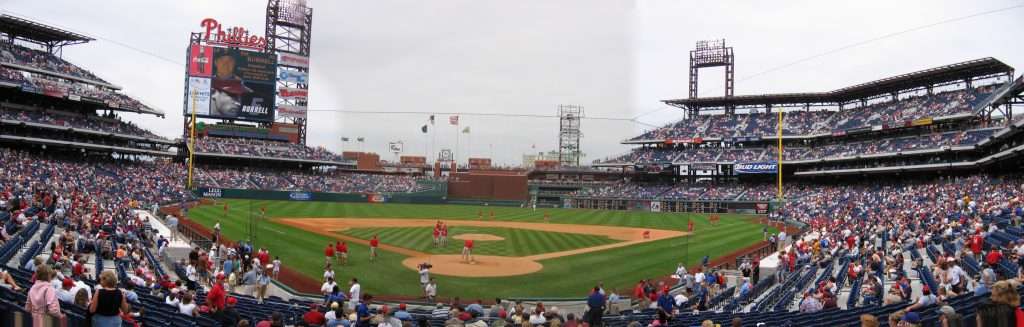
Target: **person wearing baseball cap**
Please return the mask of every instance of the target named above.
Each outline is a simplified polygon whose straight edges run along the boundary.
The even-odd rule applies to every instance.
[[[411,315],[407,310],[407,305],[404,303],[400,303],[398,309],[394,314],[394,316],[402,321],[410,321],[413,319]]]
[[[225,277],[223,273],[218,273],[215,280],[216,280],[207,295],[206,301],[213,311],[219,311],[225,307],[226,293],[223,285],[225,280]]]
[[[917,327],[921,323],[921,319],[920,315],[916,312],[910,311],[912,312],[908,312],[902,317],[900,326]],[[901,324],[905,322],[907,324]]]
[[[57,293],[57,297],[60,301],[68,303],[74,303],[74,295],[75,295],[72,291],[75,285],[74,281],[69,277],[65,277],[62,282],[61,287]]]
[[[303,316],[303,321],[309,326],[319,326],[323,325],[326,321],[324,314],[320,312],[318,308],[318,304],[312,303],[310,306],[310,310],[306,312]]]

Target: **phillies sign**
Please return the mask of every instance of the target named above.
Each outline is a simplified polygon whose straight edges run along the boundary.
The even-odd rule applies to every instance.
[[[232,47],[249,48],[259,50],[265,50],[267,43],[267,39],[263,36],[252,34],[246,29],[242,27],[230,27],[225,29],[216,19],[210,18],[202,19],[200,26],[205,28],[203,39],[207,43],[227,46]]]

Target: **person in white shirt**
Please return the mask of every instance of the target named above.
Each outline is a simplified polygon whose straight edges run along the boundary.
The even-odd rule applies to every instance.
[[[325,281],[329,279],[333,279],[335,277],[335,273],[330,264],[326,264],[325,270],[323,274],[323,278]]]
[[[74,303],[74,299],[75,293],[73,292],[75,287],[74,281],[69,278],[64,278],[62,282],[60,287],[57,292],[57,297],[60,301],[68,303]]]
[[[179,312],[185,315],[192,317],[196,316],[196,312],[195,308],[198,306],[193,302],[193,297],[191,293],[185,293],[180,303],[178,304]]]
[[[179,293],[177,289],[172,289],[170,294],[169,295],[165,297],[165,304],[167,304],[176,307],[179,305],[180,301],[181,300],[177,297]]]
[[[419,274],[419,278],[421,285],[421,287],[425,287],[429,282],[430,281],[429,274],[429,268],[425,265],[421,265],[420,267]]]
[[[328,278],[322,285],[321,289],[320,289],[322,294],[324,295],[325,301],[326,301],[328,297],[333,290],[337,285],[333,278],[332,276],[332,278]]]
[[[361,302],[361,287],[357,279],[358,278],[352,278],[350,282],[350,288],[349,292],[350,298],[350,306],[353,310],[357,303]]]
[[[432,277],[429,282],[425,287],[425,293],[427,298],[429,302],[434,302],[432,301],[436,298],[437,292],[437,287],[436,282]]]

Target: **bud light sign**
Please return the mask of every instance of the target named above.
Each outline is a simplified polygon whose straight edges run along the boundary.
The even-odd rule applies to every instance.
[[[308,192],[293,192],[289,193],[289,195],[290,200],[299,201],[308,201],[312,199],[312,195]]]
[[[769,162],[757,162],[755,163],[738,163],[734,165],[734,169],[735,173],[740,174],[772,174],[776,173],[777,169],[777,163]]]

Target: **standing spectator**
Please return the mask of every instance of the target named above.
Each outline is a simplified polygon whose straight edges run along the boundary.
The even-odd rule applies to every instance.
[[[273,275],[272,275],[275,280],[279,279],[279,275],[281,267],[281,261],[278,256],[275,256],[275,257],[272,263],[273,265]]]
[[[585,321],[591,326],[600,326],[602,319],[603,313],[605,310],[605,298],[600,292],[600,288],[595,286],[588,297],[587,302],[588,310],[585,315]]]
[[[60,311],[60,305],[57,296],[57,291],[52,287],[51,280],[55,275],[54,271],[48,265],[44,265],[37,266],[35,283],[28,292],[25,309],[32,315],[33,327],[52,326],[62,324],[53,322],[54,319],[60,321],[66,318],[64,314]]]
[[[369,327],[372,316],[369,311],[368,303],[372,300],[372,296],[369,294],[364,294],[356,309],[357,318],[356,327]]]
[[[428,302],[432,302],[435,301],[437,294],[437,286],[435,278],[431,278],[429,282],[425,287],[425,294]]]
[[[167,215],[166,220],[168,229],[170,230],[171,235],[171,241],[173,241],[177,239],[178,229],[178,222],[179,224],[178,218],[173,215]]]
[[[223,285],[225,280],[223,273],[216,275],[216,281],[208,293],[206,298],[206,302],[213,311],[218,311],[224,308],[226,299],[226,293]]]
[[[355,309],[356,303],[360,303],[361,297],[361,286],[358,281],[358,279],[353,277],[350,281],[349,297],[351,300],[351,306]]]
[[[262,274],[259,275],[257,279],[257,299],[259,304],[262,304],[266,295],[267,290],[271,281],[270,275],[272,272],[273,265],[268,264]]]
[[[89,307],[89,312],[92,313],[92,327],[121,327],[121,322],[120,313],[130,313],[130,307],[127,302],[126,298],[121,290],[117,288],[118,280],[113,270],[104,270],[100,276],[100,287],[96,290]]]

